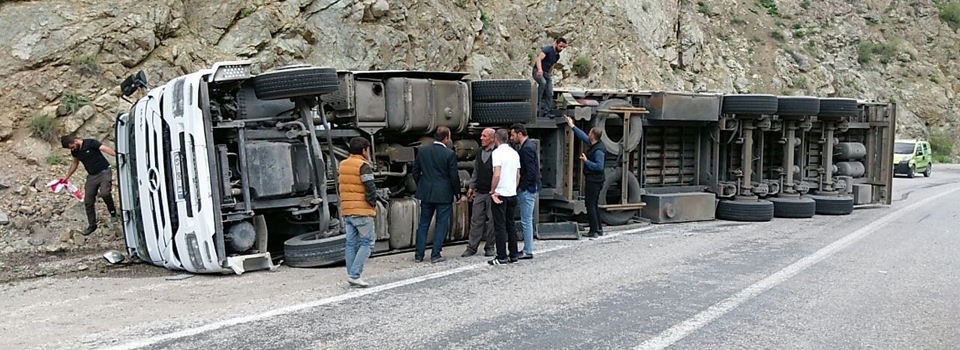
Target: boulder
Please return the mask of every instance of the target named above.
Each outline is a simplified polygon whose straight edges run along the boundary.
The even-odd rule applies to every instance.
[[[52,146],[48,142],[31,137],[16,144],[12,149],[13,153],[32,164],[45,164],[47,157],[51,155],[52,151]]]
[[[8,216],[4,211],[0,210],[0,225],[6,225],[10,223],[10,220]]]

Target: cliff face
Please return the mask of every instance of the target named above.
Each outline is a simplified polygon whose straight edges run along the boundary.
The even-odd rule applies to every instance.
[[[37,173],[45,179],[64,172],[64,151],[30,138],[31,126],[42,115],[61,124],[57,132],[111,140],[114,116],[128,105],[119,98],[118,83],[127,75],[142,69],[154,85],[221,60],[251,59],[260,71],[296,61],[351,70],[408,69],[465,71],[478,78],[526,78],[536,51],[559,35],[568,38],[570,44],[555,72],[555,85],[566,86],[854,97],[871,100],[896,100],[899,104],[899,134],[918,137],[940,129],[957,139],[960,123],[956,96],[960,91],[960,63],[957,59],[960,36],[941,16],[940,4],[930,0],[700,0],[560,0],[119,0],[59,0],[7,1],[0,3],[0,139],[5,141],[0,161],[17,166],[0,169],[14,186]],[[15,213],[25,200],[7,200],[2,208]]]

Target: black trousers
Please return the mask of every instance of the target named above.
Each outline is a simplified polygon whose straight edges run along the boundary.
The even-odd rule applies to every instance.
[[[499,204],[493,203],[494,231],[495,229],[497,259],[504,260],[508,258],[516,258],[518,255],[516,223],[515,219],[516,215],[518,202],[516,196],[508,197],[499,197],[502,202]],[[509,256],[507,255],[509,249]]]
[[[93,175],[88,175],[84,188],[84,204],[89,227],[94,228],[97,226],[97,219],[95,207],[96,199],[98,196],[102,198],[108,209],[110,215],[117,215],[112,195],[112,171],[108,169]]]
[[[588,216],[589,226],[589,233],[601,233],[602,229],[599,214],[598,202],[603,182],[590,182],[586,182],[584,187],[585,195],[585,204]]]

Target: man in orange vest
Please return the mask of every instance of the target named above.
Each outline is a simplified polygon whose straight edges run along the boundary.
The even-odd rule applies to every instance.
[[[350,285],[363,288],[369,287],[369,284],[360,278],[364,265],[370,254],[376,238],[374,227],[374,219],[376,215],[376,203],[377,197],[373,171],[368,160],[369,154],[370,142],[362,137],[355,137],[349,141],[350,156],[339,164],[339,188],[344,228],[346,233],[345,258],[348,277],[347,281]]]

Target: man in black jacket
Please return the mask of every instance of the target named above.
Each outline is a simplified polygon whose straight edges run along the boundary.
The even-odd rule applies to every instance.
[[[460,199],[460,185],[456,154],[446,146],[450,143],[451,133],[447,127],[438,127],[434,136],[435,141],[431,144],[419,148],[412,171],[412,175],[417,183],[416,198],[420,200],[421,211],[419,224],[416,235],[416,245],[415,258],[416,262],[422,262],[425,254],[427,234],[432,219],[436,211],[436,226],[431,255],[431,262],[435,263],[444,261],[440,254],[445,237],[447,236],[453,202]]]
[[[574,132],[577,139],[590,145],[586,152],[580,154],[580,158],[583,164],[585,204],[589,221],[590,229],[586,236],[591,237],[601,236],[603,234],[599,216],[599,212],[598,203],[601,189],[604,182],[604,167],[605,149],[600,140],[602,136],[602,129],[595,127],[590,130],[589,136],[574,125],[574,120],[566,116],[566,122]]]
[[[518,123],[511,126],[510,135],[512,142],[517,145],[521,164],[521,175],[517,190],[522,232],[524,247],[518,259],[533,259],[534,224],[535,206],[538,199],[538,194],[541,187],[539,151],[533,140],[529,138],[526,128]]]

